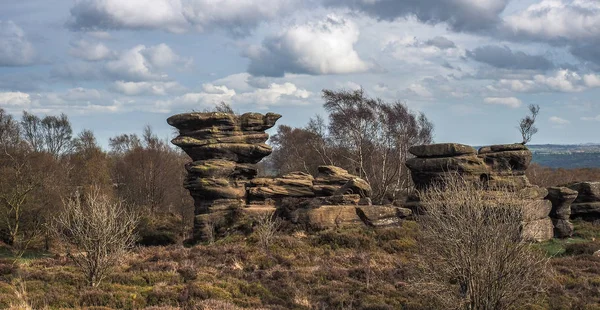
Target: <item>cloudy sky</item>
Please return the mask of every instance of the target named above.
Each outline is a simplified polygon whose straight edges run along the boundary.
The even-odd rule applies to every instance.
[[[231,104],[236,111],[276,112],[282,114],[281,124],[303,126],[314,114],[323,114],[321,89],[362,88],[371,96],[406,103],[412,110],[424,112],[436,126],[435,142],[459,142],[479,145],[519,141],[518,120],[526,114],[528,104],[538,104],[541,108],[538,124],[539,132],[531,143],[600,143],[600,0],[590,0],[75,0],[0,0],[0,106],[19,118],[23,109],[40,115],[66,113],[71,118],[75,130],[92,129],[104,146],[114,134],[140,132],[145,125],[150,125],[165,139],[173,134],[165,120],[169,115],[193,110],[200,111],[222,101]]]

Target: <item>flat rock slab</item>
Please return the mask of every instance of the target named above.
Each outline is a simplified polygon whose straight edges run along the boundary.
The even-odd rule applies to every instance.
[[[433,157],[450,157],[463,155],[476,154],[476,150],[472,147],[467,145],[455,143],[441,143],[443,144],[420,145],[411,147],[409,150],[410,153],[418,157],[424,157],[428,158]]]
[[[571,219],[575,218],[579,218],[590,221],[594,221],[600,219],[600,202],[589,202],[585,203],[573,203],[571,206]]]
[[[600,182],[580,182],[578,183],[571,184],[567,186],[567,187],[578,192],[578,195],[574,202],[575,203],[596,202],[600,202]]]

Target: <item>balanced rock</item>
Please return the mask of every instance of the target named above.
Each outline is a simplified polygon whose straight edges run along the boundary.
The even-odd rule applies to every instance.
[[[185,166],[188,174],[184,182],[184,187],[189,190],[195,202],[194,239],[207,240],[229,229],[237,211],[245,205],[247,196],[246,183],[257,175],[256,163],[272,152],[272,148],[265,143],[269,137],[263,130],[270,129],[281,116],[273,113],[262,114],[256,113],[248,113],[241,115],[217,112],[207,113],[194,113],[177,114],[168,118],[167,122],[179,130],[179,136],[172,140],[172,143],[180,147],[191,157],[192,161]],[[284,188],[275,188],[280,192],[291,190]]]
[[[571,215],[571,203],[577,198],[578,192],[565,187],[550,187],[548,190],[548,194],[545,198],[552,203],[552,209],[550,213],[554,226],[554,237],[561,238],[571,237],[573,233],[573,226],[569,219]]]

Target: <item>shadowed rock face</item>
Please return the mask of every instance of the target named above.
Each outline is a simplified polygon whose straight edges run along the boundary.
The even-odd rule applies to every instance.
[[[166,121],[179,130],[180,135],[171,141],[182,149],[194,160],[185,166],[188,174],[184,182],[184,187],[189,190],[195,202],[194,238],[198,240],[207,240],[234,221],[235,211],[246,204],[246,191],[245,184],[257,175],[256,163],[272,152],[272,148],[265,143],[269,137],[264,131],[274,126],[281,115],[270,113],[265,115],[257,113],[248,113],[241,115],[213,112],[215,113],[189,113],[174,115]]]
[[[580,183],[569,184],[567,187],[577,192],[577,197],[571,205],[571,218],[579,218],[588,221],[595,221],[600,219],[600,182],[578,182]]]
[[[562,238],[571,237],[573,233],[573,224],[569,221],[571,214],[571,204],[578,197],[578,192],[565,187],[550,187],[548,190],[548,194],[546,198],[552,203],[552,209],[550,213],[554,226],[554,235],[558,238]]]
[[[415,156],[406,162],[406,166],[410,169],[413,180],[417,189],[423,190],[442,182],[447,173],[458,173],[465,180],[475,182],[481,182],[492,188],[515,191],[525,202],[522,208],[523,216],[523,237],[530,240],[543,241],[552,238],[553,234],[552,220],[548,217],[551,209],[551,203],[542,199],[548,194],[546,190],[530,184],[525,174],[532,158],[531,152],[523,144],[515,144],[495,145],[483,147],[477,151],[473,148],[467,145],[452,143],[415,146],[409,149],[410,153]],[[416,212],[420,207],[418,201],[413,200],[406,203]]]

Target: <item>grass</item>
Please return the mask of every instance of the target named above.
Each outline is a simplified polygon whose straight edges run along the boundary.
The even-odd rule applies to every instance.
[[[269,256],[263,251],[254,236],[231,236],[211,244],[203,244],[192,247],[172,246],[140,247],[130,254],[98,288],[87,288],[79,271],[68,261],[51,257],[48,253],[35,252],[13,264],[10,256],[4,249],[0,262],[0,308],[17,308],[14,301],[21,297],[21,305],[27,305],[33,309],[60,309],[77,308],[100,309],[428,309],[435,308],[425,296],[410,287],[416,271],[417,229],[415,222],[404,222],[403,227],[372,230],[356,229],[334,230],[313,234],[298,233],[278,235],[271,245]],[[577,235],[572,239],[551,241],[537,246],[552,256],[551,263],[555,270],[554,282],[547,298],[529,309],[600,309],[600,259],[589,254],[588,248],[568,252],[573,245],[595,245],[595,240],[600,239],[600,228],[588,223],[576,223]]]

